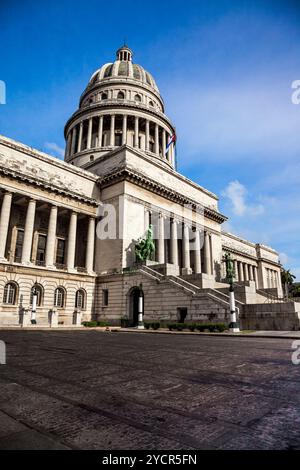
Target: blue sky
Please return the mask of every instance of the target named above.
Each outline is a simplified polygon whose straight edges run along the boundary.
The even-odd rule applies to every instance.
[[[177,154],[179,171],[220,196],[220,210],[230,217],[226,229],[255,242],[260,241],[278,249],[282,262],[300,278],[300,107],[291,102],[291,83],[300,78],[300,4],[290,1],[254,1],[190,0],[169,2],[165,0],[145,2],[131,0],[110,2],[98,0],[83,1],[55,0],[48,2],[28,0],[0,0],[1,34],[0,80],[7,82],[7,105],[0,105],[0,133],[57,156],[64,147],[63,128],[65,122],[78,105],[78,100],[91,74],[101,65],[114,59],[115,51],[125,40],[134,52],[134,61],[141,64],[154,75],[166,104],[166,112],[176,125],[178,138]]]

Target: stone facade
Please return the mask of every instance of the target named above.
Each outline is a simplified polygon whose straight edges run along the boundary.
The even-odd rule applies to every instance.
[[[31,315],[33,286],[38,289],[37,324],[46,325],[54,318],[52,324],[69,325],[80,320],[98,319],[118,324],[122,316],[127,316],[133,325],[136,320],[135,294],[142,283],[145,319],[178,320],[185,311],[185,321],[228,321],[229,309],[228,285],[225,278],[223,258],[225,252],[231,252],[235,261],[236,285],[241,320],[245,312],[244,307],[282,297],[279,256],[272,248],[243,240],[222,230],[222,224],[227,218],[218,210],[218,196],[176,172],[174,143],[175,128],[165,113],[163,100],[152,76],[140,66],[132,63],[132,51],[125,46],[117,51],[117,61],[102,67],[94,73],[80,99],[79,108],[68,121],[65,127],[66,149],[64,162],[5,137],[0,137],[0,184],[1,194],[0,233],[0,325],[19,325],[26,314]],[[138,239],[144,236],[150,224],[154,225],[155,258],[149,266],[136,266],[134,247]]]

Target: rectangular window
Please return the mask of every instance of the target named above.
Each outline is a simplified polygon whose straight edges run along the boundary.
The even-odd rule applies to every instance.
[[[18,229],[17,232],[16,243],[15,247],[14,260],[15,262],[19,262],[21,261],[22,251],[24,236],[24,230],[22,229]]]
[[[103,289],[102,292],[102,305],[106,307],[107,305],[108,307],[108,289]]]
[[[39,234],[38,237],[37,253],[36,260],[36,264],[40,265],[44,265],[45,263],[46,246],[47,238],[47,237],[48,236]]]
[[[65,255],[65,249],[66,243],[65,239],[57,239],[57,243],[56,260],[56,264],[64,265]]]

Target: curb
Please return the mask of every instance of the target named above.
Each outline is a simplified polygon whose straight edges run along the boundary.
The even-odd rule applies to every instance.
[[[156,330],[140,330],[133,328],[124,328],[111,326],[109,330],[106,330],[106,327],[59,327],[55,328],[47,327],[17,327],[0,327],[0,332],[3,331],[51,331],[59,332],[66,331],[93,331],[109,333],[115,333],[122,332],[120,333],[151,334],[162,334],[181,335],[204,336],[208,337],[210,336],[227,338],[225,337],[236,338],[251,338],[274,339],[288,339],[293,340],[297,339],[300,340],[300,334],[296,335],[291,332],[287,335],[277,335],[273,333],[268,334],[246,333],[220,333],[182,331]]]
[[[283,336],[271,334],[270,335],[266,334],[246,333],[245,334],[241,333],[223,333],[195,332],[185,331],[187,332],[181,331],[182,332],[174,331],[160,331],[129,329],[121,328],[117,330],[110,330],[113,332],[131,333],[158,334],[164,334],[183,335],[206,336],[220,337],[227,338],[225,337],[244,338],[251,338],[274,339],[300,339],[300,335],[293,335],[292,333],[286,336]]]

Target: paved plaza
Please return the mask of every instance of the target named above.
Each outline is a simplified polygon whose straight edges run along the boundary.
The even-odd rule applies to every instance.
[[[284,338],[241,338],[204,336],[147,334],[116,332],[93,331],[0,331],[0,339],[7,343],[7,364],[0,367],[0,449],[165,449],[300,449],[300,367],[291,363],[292,340]]]

